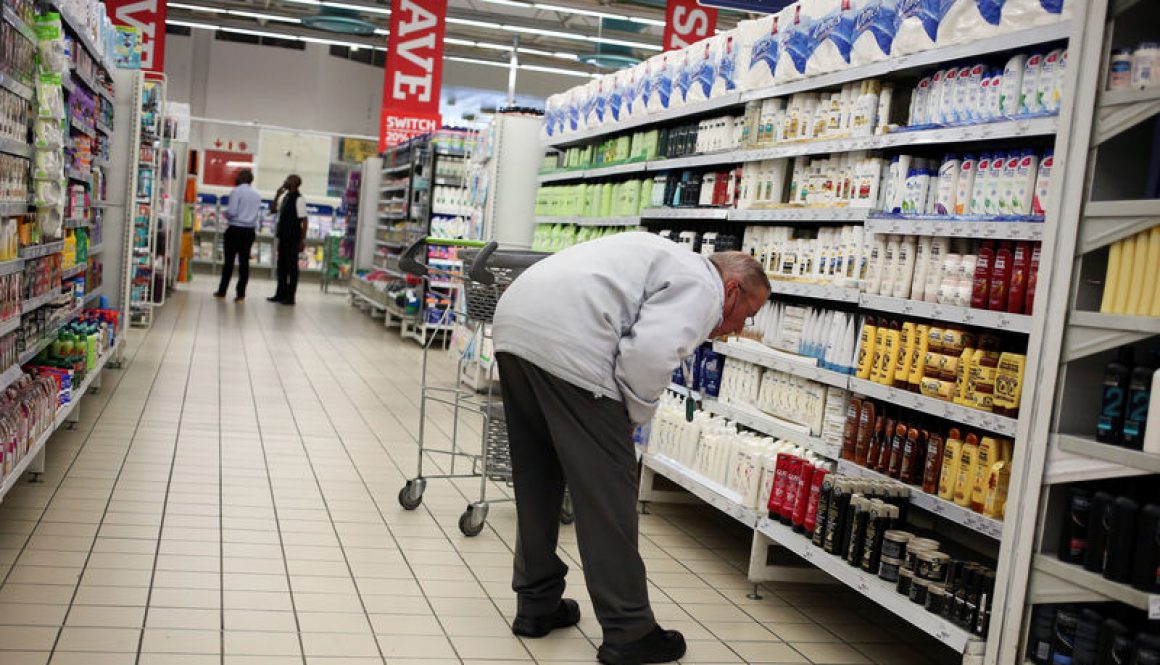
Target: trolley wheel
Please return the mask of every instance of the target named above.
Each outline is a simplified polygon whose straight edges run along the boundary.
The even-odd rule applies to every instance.
[[[408,480],[405,486],[399,491],[398,500],[401,506],[407,510],[414,510],[421,504],[426,484],[425,479],[419,478],[418,479]]]
[[[570,495],[565,494],[564,501],[561,509],[560,518],[560,523],[564,525],[571,525],[575,520],[575,516]]]
[[[460,531],[466,536],[471,537],[475,537],[481,533],[487,518],[488,508],[487,504],[483,503],[469,504],[465,511],[461,516],[458,523]]]

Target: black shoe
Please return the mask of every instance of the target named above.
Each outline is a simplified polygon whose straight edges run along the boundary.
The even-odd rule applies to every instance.
[[[213,295],[214,298],[217,298],[221,299],[226,297],[225,293],[214,292]]]
[[[598,660],[606,665],[642,665],[675,661],[683,657],[686,652],[686,645],[683,635],[677,631],[663,629],[658,625],[648,634],[633,642],[618,645],[602,644],[597,653]]]
[[[235,297],[234,302],[236,303],[240,303],[244,302],[245,298],[245,296],[244,295],[240,295]]]
[[[556,611],[552,614],[533,617],[523,616],[517,616],[513,622],[512,627],[513,634],[518,636],[534,638],[544,637],[555,629],[571,627],[577,624],[581,617],[578,603],[571,599],[562,599]]]
[[[291,306],[295,306],[295,301],[289,301],[281,300],[283,301],[279,301],[282,305]]]
[[[282,298],[277,296],[267,297],[267,301],[275,303],[279,303],[282,302]]]

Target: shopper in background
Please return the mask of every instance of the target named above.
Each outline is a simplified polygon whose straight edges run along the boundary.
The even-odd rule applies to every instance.
[[[244,302],[249,273],[249,262],[261,208],[261,196],[252,188],[253,172],[247,169],[238,172],[235,181],[236,185],[230,193],[227,209],[224,214],[228,226],[224,234],[224,261],[219,288],[213,295],[218,298],[224,298],[228,290],[236,256],[238,263],[238,277],[235,302]]]
[[[306,204],[300,193],[301,177],[291,174],[285,180],[282,186],[278,189],[273,205],[273,210],[278,217],[276,232],[277,241],[276,294],[267,300],[285,305],[294,305],[299,274],[298,258],[300,253],[304,251],[308,220]]]
[[[738,331],[768,300],[771,285],[759,264],[745,253],[724,251],[706,258],[650,233],[626,233],[579,244],[534,264],[508,287],[497,306],[493,329],[504,399],[518,517],[513,586],[519,599],[512,633],[539,638],[554,629],[575,625],[581,616],[576,601],[563,598],[567,567],[557,555],[558,521],[566,482],[573,500],[581,556],[587,586],[604,636],[598,660],[613,665],[675,661],[686,653],[683,635],[659,628],[649,605],[645,567],[638,551],[637,474],[632,425],[649,422],[676,366],[707,338]]]

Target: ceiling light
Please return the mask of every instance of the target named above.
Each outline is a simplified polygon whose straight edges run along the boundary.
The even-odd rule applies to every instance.
[[[192,5],[180,3],[168,3],[167,7],[172,8],[183,9],[192,11],[214,13],[222,13],[224,10],[218,8],[196,5]]]
[[[493,50],[508,51],[512,50],[513,46],[508,45],[482,42],[478,42],[474,45],[478,48]]]
[[[627,19],[632,22],[653,26],[664,27],[667,23],[663,20],[648,18],[631,16]]]
[[[336,2],[329,0],[322,0],[320,5],[328,7],[352,10],[354,11],[378,14],[383,15],[390,15],[392,11],[388,8],[371,5],[352,4],[340,2]]]
[[[614,45],[618,45],[627,47],[660,52],[663,50],[661,46],[640,42],[603,37],[587,37],[589,41]]]
[[[535,3],[534,8],[542,10],[603,18],[607,18],[623,20],[627,20],[628,16],[598,11],[584,9],[565,7],[543,3]]]
[[[451,17],[447,17],[446,20],[447,23],[471,26],[490,29],[501,29],[505,27],[493,22],[481,21]]]
[[[501,68],[507,68],[511,65],[506,62],[500,62],[477,59],[455,56],[446,56],[445,59],[450,61],[473,64],[476,64]]]
[[[532,4],[523,2],[518,2],[511,0],[485,0],[483,1],[493,4],[515,7],[530,10],[535,8]]]
[[[475,41],[456,38],[450,37],[445,37],[444,42],[448,44],[458,45],[465,46],[477,46]]]
[[[380,28],[376,28],[374,31],[374,34],[379,35],[387,36],[390,34],[389,30]]]
[[[303,36],[298,36],[297,39],[304,42],[340,46],[344,46],[352,48],[358,48],[364,45],[361,44],[345,41]]]
[[[226,10],[226,13],[232,16],[238,16],[252,18],[258,20],[265,20],[298,24],[302,21],[297,18],[260,13],[238,10]],[[176,6],[171,4],[170,7]]]
[[[166,23],[170,25],[192,28],[196,29],[217,30],[219,26],[204,23],[167,19]]]
[[[218,28],[225,32],[263,37],[274,38],[294,41],[299,38],[282,33],[276,33],[265,31],[254,30],[222,26]]]
[[[565,52],[556,52],[551,55],[558,58],[571,59],[578,60],[579,56],[576,54]]]
[[[536,65],[525,65],[521,64],[518,68],[526,70],[557,74],[585,78],[592,78],[591,73],[574,70]]]
[[[317,6],[321,4],[319,0],[284,0],[282,1],[293,3]]]

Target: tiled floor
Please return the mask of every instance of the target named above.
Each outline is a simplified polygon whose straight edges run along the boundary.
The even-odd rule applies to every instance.
[[[0,506],[0,658],[2,665],[84,664],[203,665],[521,662],[593,662],[600,635],[586,599],[573,531],[566,527],[562,546],[573,565],[569,594],[582,600],[582,626],[542,640],[517,640],[507,629],[515,604],[509,585],[514,509],[510,504],[494,504],[486,532],[470,540],[455,525],[479,481],[431,481],[421,509],[404,512],[395,498],[406,478],[415,476],[420,350],[349,306],[342,295],[323,296],[306,284],[296,309],[273,306],[260,299],[268,284],[252,284],[252,300],[241,306],[209,298],[206,278],[166,305],[150,333],[132,333],[124,369],[107,371],[101,393],[82,402],[80,427],[57,434],[48,448],[48,471],[40,484],[22,483]],[[876,663],[884,665],[954,661],[938,645],[841,587],[780,584],[764,591],[764,600],[749,600],[744,572],[750,542],[740,527],[703,506],[655,507],[640,522],[655,611],[665,626],[685,631],[689,663]],[[453,418],[446,412],[430,414],[427,441],[446,441]],[[442,352],[431,354],[434,378],[448,380],[455,368]]]

